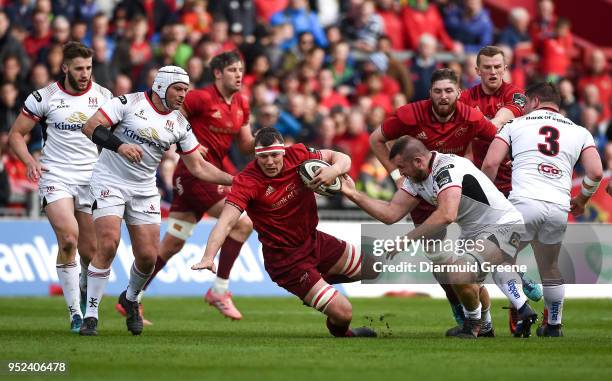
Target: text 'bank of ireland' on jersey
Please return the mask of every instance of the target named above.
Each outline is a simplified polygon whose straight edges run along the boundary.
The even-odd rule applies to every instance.
[[[55,82],[30,94],[24,103],[22,114],[43,125],[43,136],[45,140],[40,161],[54,176],[64,180],[67,184],[88,184],[90,179],[93,168],[98,158],[98,151],[96,145],[84,135],[81,131],[87,120],[97,111],[100,106],[108,101],[112,96],[109,90],[97,84],[92,82],[87,89],[79,93],[69,93],[60,82]]]
[[[570,196],[573,169],[583,151],[590,148],[595,149],[593,138],[589,131],[583,127],[575,124],[570,120],[553,110],[539,109],[519,118],[513,120],[505,125],[498,134],[496,138],[500,139],[510,146],[513,161],[512,168],[512,190],[509,198],[517,196],[546,201],[563,205],[569,211]]]
[[[177,153],[189,153],[197,149],[199,145],[185,117],[179,111],[159,112],[152,103],[149,94],[145,92],[139,92],[113,98],[99,109],[102,113],[114,127],[114,133],[123,143],[139,145],[143,151],[142,160],[138,163],[132,163],[117,153],[107,150],[103,150],[94,170],[94,177],[114,178],[119,184],[128,184],[140,187],[145,186],[155,186],[155,173],[165,151],[169,149],[171,145],[177,143]]]

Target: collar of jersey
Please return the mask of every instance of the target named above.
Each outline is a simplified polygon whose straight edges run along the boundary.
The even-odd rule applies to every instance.
[[[432,156],[428,164],[428,174],[430,174],[432,173],[432,169],[434,164],[434,162],[437,156],[437,152],[435,151],[431,151],[432,155]]]
[[[144,91],[145,97],[153,109],[154,110],[159,114],[162,115],[167,115],[171,113],[173,111],[171,110],[170,110],[166,112],[158,110],[154,104],[153,103],[150,97],[149,91]]]
[[[59,88],[64,92],[69,95],[74,96],[78,96],[82,95],[86,93],[91,89],[92,85],[91,79],[87,88],[81,92],[77,92],[75,93],[71,92],[65,88],[63,83],[66,78],[65,76],[58,80],[57,83]]]

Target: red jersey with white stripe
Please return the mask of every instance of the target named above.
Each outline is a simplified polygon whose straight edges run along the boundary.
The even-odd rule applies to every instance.
[[[460,98],[461,101],[472,107],[478,108],[487,118],[493,119],[497,113],[502,108],[507,108],[513,113],[514,117],[521,117],[524,113],[524,108],[526,104],[526,98],[523,90],[510,83],[502,82],[500,88],[494,93],[489,95],[484,92],[481,83],[467,90],[462,91]],[[511,176],[512,170],[510,165],[501,165],[494,183],[500,191],[507,194],[511,189]],[[485,141],[477,140],[473,142],[473,148],[474,164],[480,169],[486,156],[490,143]]]
[[[245,210],[253,222],[254,228],[258,233],[258,237],[263,246],[263,252],[267,262],[271,260],[275,262],[296,262],[301,256],[305,256],[312,252],[315,241],[315,234],[318,223],[317,207],[313,191],[306,187],[298,173],[298,168],[303,161],[310,159],[322,159],[319,151],[307,148],[302,144],[296,144],[290,147],[286,148],[282,171],[275,177],[269,177],[263,173],[256,161],[252,161],[234,178],[231,190],[226,199],[226,203],[234,206],[241,211]],[[265,266],[271,265],[281,266],[281,263],[269,263]]]
[[[221,169],[223,160],[227,154],[235,137],[239,133],[241,128],[249,122],[250,109],[246,98],[238,92],[233,95],[231,102],[228,104],[214,84],[187,92],[183,105],[188,120],[199,143],[208,150],[205,159],[217,167]],[[184,172],[189,172],[181,161],[176,170]]]
[[[512,190],[510,194],[510,198],[517,196],[557,203],[569,208],[573,169],[581,154],[586,149],[595,148],[594,140],[590,132],[585,128],[575,124],[567,118],[553,110],[542,108],[534,111],[520,118],[515,119],[507,123],[496,137],[510,146],[513,161],[512,172]]]

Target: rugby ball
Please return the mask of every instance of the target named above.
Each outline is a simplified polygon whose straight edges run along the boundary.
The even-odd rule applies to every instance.
[[[318,169],[322,167],[330,167],[331,165],[324,161],[316,159],[310,159],[303,162],[298,168],[298,173],[305,184],[308,185],[313,178]],[[331,196],[340,192],[341,188],[341,183],[340,178],[337,177],[332,185],[328,186],[322,185],[313,190],[318,194],[326,196]]]

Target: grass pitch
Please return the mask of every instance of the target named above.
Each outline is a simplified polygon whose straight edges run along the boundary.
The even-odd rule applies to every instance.
[[[236,304],[245,316],[243,321],[235,322],[225,319],[200,298],[146,298],[144,315],[155,323],[146,327],[141,337],[133,337],[126,329],[124,319],[113,310],[116,297],[106,296],[102,303],[98,337],[80,337],[69,332],[63,298],[0,298],[0,360],[38,361],[59,360],[69,362],[69,375],[13,376],[0,372],[0,379],[151,380],[163,379],[174,380],[358,380],[497,380],[504,379],[545,380],[609,379],[612,372],[612,300],[567,300],[564,311],[565,337],[561,339],[540,339],[534,335],[528,339],[515,339],[508,336],[507,315],[501,300],[493,300],[492,314],[498,337],[471,341],[445,338],[443,332],[453,324],[446,301],[426,299],[352,299],[354,310],[354,326],[371,325],[382,337],[374,339],[336,339],[329,336],[321,315],[292,298],[235,298]],[[542,310],[542,303],[536,303],[537,310]]]

